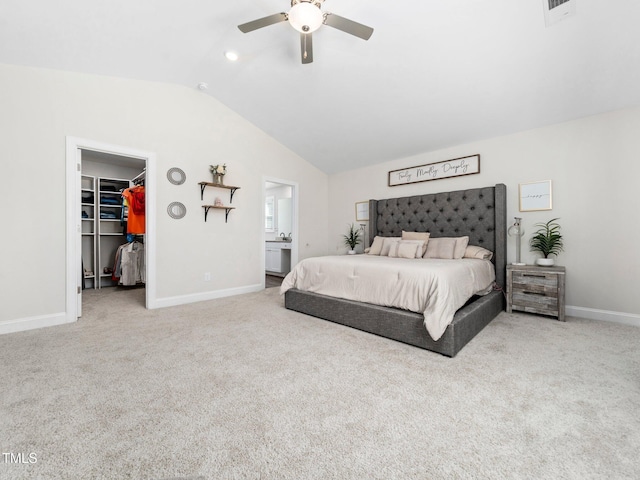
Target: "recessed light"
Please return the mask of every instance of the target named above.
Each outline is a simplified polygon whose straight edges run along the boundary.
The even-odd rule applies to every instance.
[[[204,82],[200,82],[202,83],[198,83],[197,88],[202,91],[204,91],[208,89],[208,84]]]
[[[228,60],[233,62],[238,60],[238,58],[239,58],[237,53],[231,51],[227,51],[226,53],[225,51],[225,56],[227,59]]]

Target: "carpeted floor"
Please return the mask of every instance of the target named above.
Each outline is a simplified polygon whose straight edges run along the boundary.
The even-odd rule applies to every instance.
[[[638,479],[640,471],[640,328],[571,318],[565,324],[545,317],[502,313],[453,359],[286,310],[277,288],[256,293],[152,311],[142,308],[144,290],[85,292],[83,318],[76,324],[0,336],[1,391],[0,396],[0,478],[5,479],[154,479],[177,478],[240,479]]]

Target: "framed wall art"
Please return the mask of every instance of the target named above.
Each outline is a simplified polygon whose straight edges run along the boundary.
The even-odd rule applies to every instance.
[[[552,183],[550,179],[545,181],[542,181],[519,184],[519,209],[521,212],[532,211],[552,210]]]
[[[388,174],[388,186],[395,186],[415,183],[480,173],[480,154],[469,156],[407,168],[391,171]]]
[[[363,202],[356,202],[355,206],[356,210],[356,221],[368,221],[369,219],[369,203],[370,202],[367,201]]]

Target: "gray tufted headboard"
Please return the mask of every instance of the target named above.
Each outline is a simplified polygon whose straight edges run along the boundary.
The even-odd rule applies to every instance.
[[[430,232],[432,237],[448,237],[469,236],[469,244],[483,247],[494,252],[493,261],[496,267],[496,282],[500,287],[505,287],[506,251],[506,187],[503,183],[490,187],[478,188],[458,191],[369,201],[369,241],[372,242],[375,236],[398,237],[402,235],[402,231],[419,231]]]

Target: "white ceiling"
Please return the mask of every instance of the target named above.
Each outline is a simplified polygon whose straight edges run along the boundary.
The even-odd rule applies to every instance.
[[[194,89],[200,81],[209,84],[207,92],[322,170],[330,173],[630,106],[640,106],[640,3],[636,0],[577,0],[577,15],[546,29],[541,0],[432,0],[407,2],[351,0],[326,0],[323,9],[375,28],[368,42],[324,25],[314,35],[314,64],[301,65],[298,33],[285,22],[243,35],[236,25],[289,9],[289,0],[91,0],[1,0],[0,5],[0,62],[181,84]],[[231,64],[223,55],[226,49],[238,52],[240,60]]]

